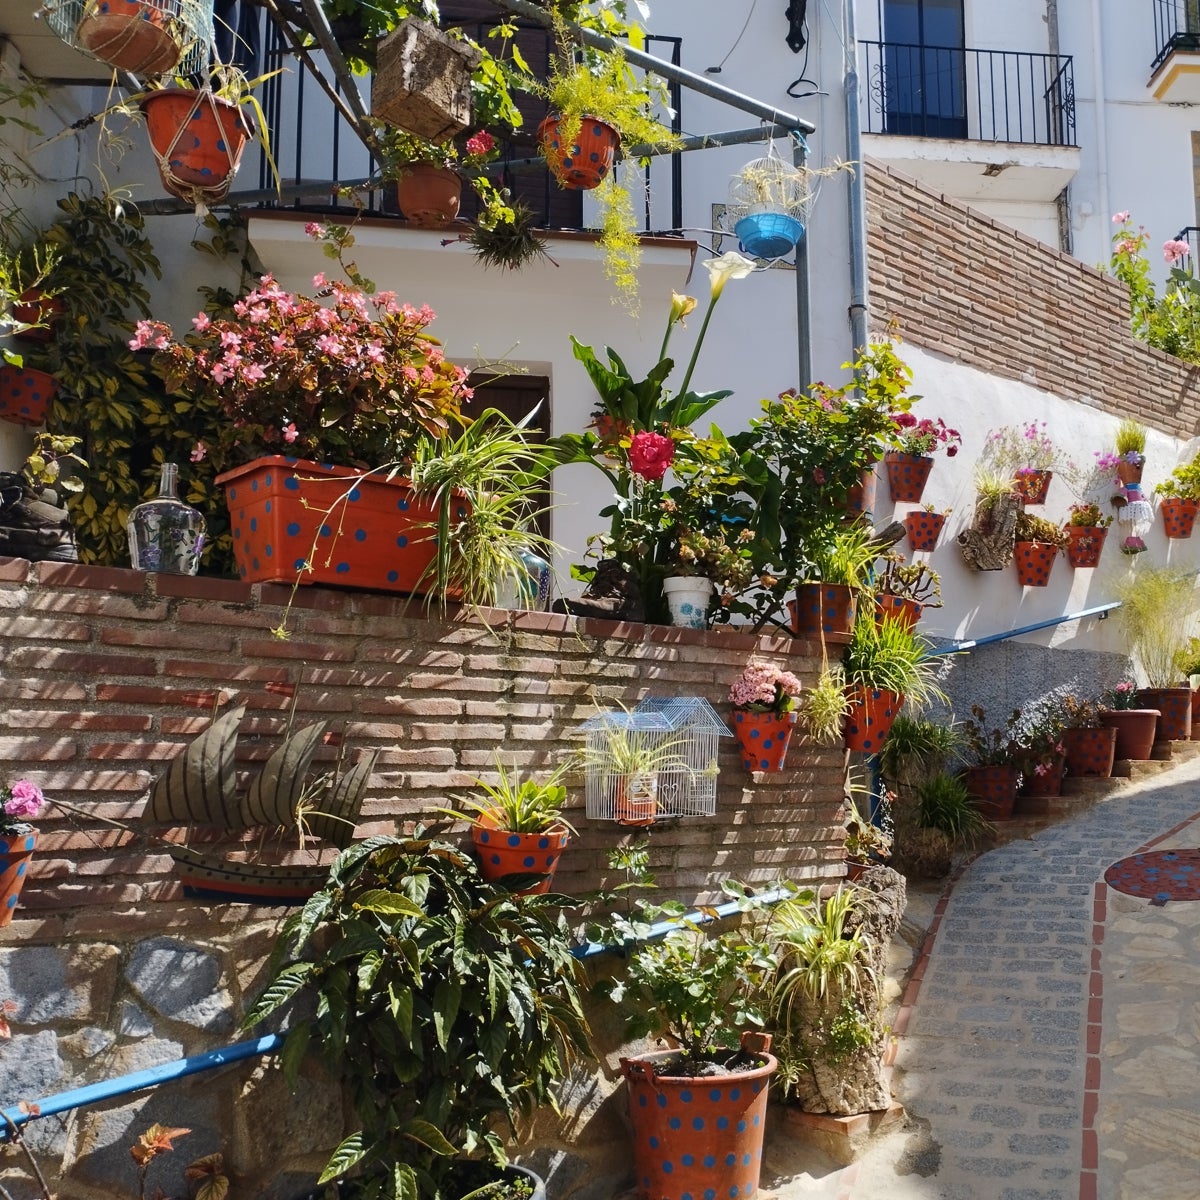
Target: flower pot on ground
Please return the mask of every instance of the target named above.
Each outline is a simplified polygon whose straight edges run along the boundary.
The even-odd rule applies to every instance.
[[[1149,760],[1152,756],[1159,714],[1158,710],[1136,709],[1111,710],[1106,709],[1101,712],[1101,720],[1104,725],[1116,731],[1115,754],[1116,759],[1133,760]]]
[[[7,364],[0,366],[0,420],[31,427],[42,426],[57,390],[57,384],[53,376],[46,372],[30,367]]]
[[[668,576],[663,579],[663,588],[673,626],[694,629],[706,629],[708,625],[708,613],[714,588],[713,580],[700,576],[682,576]]]
[[[1200,509],[1200,500],[1182,497],[1164,497],[1159,504],[1162,516],[1165,535],[1170,539],[1186,539],[1191,538],[1197,514]]]
[[[963,773],[963,780],[981,815],[988,821],[1004,821],[1012,818],[1020,776],[1018,769],[1013,765],[993,765],[967,767]]]
[[[796,708],[802,685],[795,675],[770,663],[750,662],[730,687],[728,699],[733,706],[733,727],[742,755],[743,766],[748,771],[777,772],[783,769],[790,739],[798,717]]]
[[[907,538],[911,547],[914,552],[929,552],[935,549],[948,514],[927,509],[911,512],[905,515],[904,522]]]
[[[1025,796],[1052,797],[1060,796],[1066,758],[1065,753],[1052,755],[1048,761],[1040,762],[1026,770],[1022,769],[1022,779],[1018,793]]]
[[[1178,684],[1179,659],[1184,640],[1184,631],[1190,628],[1197,605],[1194,573],[1171,568],[1148,567],[1128,574],[1114,582],[1113,589],[1121,604],[1117,617],[1131,657],[1141,665],[1149,688],[1172,688]],[[1133,684],[1126,681],[1111,690],[1107,698],[1109,708],[1137,707],[1137,696],[1132,694]]]
[[[292,1028],[284,1062],[304,1043],[319,1050],[334,1080],[345,1087],[358,1129],[335,1150],[321,1182],[355,1174],[357,1183],[387,1196],[464,1195],[453,1183],[465,1160],[462,1146],[476,1146],[476,1158],[500,1171],[504,1167],[503,1132],[513,1132],[553,1097],[575,1056],[587,1053],[587,1026],[582,1012],[581,979],[568,924],[548,909],[483,880],[472,857],[451,844],[420,838],[377,837],[344,850],[330,869],[329,883],[281,933],[276,953],[277,972],[251,1009],[248,1027],[287,1008]],[[498,1019],[495,979],[506,979]],[[407,952],[391,954],[387,947],[403,944]]]
[[[928,478],[935,461],[930,457],[902,453],[893,451],[885,454],[884,461],[891,499],[895,503],[916,503],[921,501]]]
[[[1156,731],[1156,740],[1169,741],[1180,741],[1191,740],[1191,687],[1173,687],[1169,688],[1143,688],[1138,691],[1137,700],[1140,707],[1147,709],[1158,709],[1160,716]]]
[[[1069,728],[1063,731],[1062,740],[1065,750],[1067,771],[1073,777],[1093,776],[1106,779],[1111,776],[1115,756],[1116,728],[1100,726]]]
[[[518,895],[544,894],[550,890],[556,866],[574,831],[561,812],[569,794],[561,781],[571,764],[561,765],[541,781],[533,776],[522,779],[518,766],[506,767],[502,755],[496,754],[496,783],[478,779],[474,782],[486,793],[484,801],[461,796],[456,798],[462,809],[447,810],[450,815],[472,822],[472,837],[484,879],[492,882],[533,876],[537,879],[514,891]]]
[[[973,800],[963,779],[940,770],[933,773],[916,785],[916,804],[895,802],[892,807],[894,826],[894,857],[906,874],[922,878],[939,878],[949,873],[956,852],[973,848],[990,827]]]
[[[443,229],[457,218],[460,209],[463,180],[456,170],[427,163],[413,163],[400,169],[396,182],[398,203],[403,215],[412,224],[423,229]]]
[[[990,727],[984,709],[977,704],[971,707],[971,718],[963,721],[962,728],[971,764],[962,771],[961,778],[983,817],[991,821],[1011,819],[1017,790],[1020,780],[1020,762],[1028,760],[1032,738],[1023,738],[1021,727],[1023,716],[1021,710],[1014,710],[1002,724]]]
[[[38,816],[45,801],[41,788],[27,780],[22,779],[0,788],[0,928],[10,924],[14,916],[22,889],[29,876],[30,860],[37,846],[38,834],[28,821]]]

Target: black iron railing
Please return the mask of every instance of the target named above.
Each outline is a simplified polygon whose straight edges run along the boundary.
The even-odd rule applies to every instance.
[[[1157,52],[1151,68],[1152,75],[1173,51],[1200,51],[1200,0],[1154,0],[1155,12],[1155,43]]]
[[[313,183],[311,194],[267,205],[317,213],[349,213],[357,207],[350,198],[334,195],[337,186],[378,176],[378,164],[320,86],[294,59],[282,34],[268,20],[261,31],[261,70],[286,69],[262,88],[261,101],[269,128],[273,154],[284,185]],[[530,94],[516,98],[525,120],[522,129],[501,142],[501,153],[488,172],[495,179],[502,170],[504,183],[533,212],[542,228],[579,229],[583,223],[582,193],[562,191],[545,166],[509,168],[507,164],[538,158],[535,130],[545,111],[544,102]],[[678,154],[640,168],[646,199],[642,229],[678,229],[682,223],[681,171]],[[541,26],[520,24],[518,36],[522,54],[536,75],[544,76],[555,35]],[[647,36],[647,52],[679,65],[681,38]],[[366,210],[376,215],[400,215],[393,200],[394,185],[367,194]],[[673,83],[669,88],[673,130],[681,131],[681,87]],[[260,161],[258,187],[269,188],[274,185],[265,156]],[[462,216],[473,217],[476,205],[473,191],[464,188]],[[458,22],[482,42],[487,36],[487,25]],[[369,102],[370,80],[359,80],[364,99]]]
[[[865,132],[948,139],[1067,146],[1076,145],[1075,103],[1072,56],[931,46],[888,42],[859,42],[864,61],[863,127]]]
[[[1192,226],[1183,227],[1175,236],[1175,241],[1186,241],[1190,248],[1190,261],[1193,265],[1200,261],[1200,226]]]

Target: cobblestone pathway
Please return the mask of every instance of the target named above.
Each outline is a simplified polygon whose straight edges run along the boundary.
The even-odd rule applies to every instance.
[[[1131,787],[1071,820],[982,856],[958,879],[945,905],[928,956],[919,962],[895,1025],[899,1036],[895,1089],[910,1118],[904,1131],[887,1137],[851,1168],[801,1171],[766,1195],[784,1200],[806,1196],[867,1200],[1123,1200],[1200,1197],[1200,902],[1178,902],[1163,907],[1109,890],[1102,880],[1107,866],[1156,840],[1157,847],[1200,845],[1200,828],[1188,824],[1200,811],[1200,760],[1189,761]]]

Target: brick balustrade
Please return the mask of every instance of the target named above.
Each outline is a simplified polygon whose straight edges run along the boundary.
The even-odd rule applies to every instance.
[[[26,776],[83,814],[48,809],[38,823],[42,838],[16,923],[0,943],[125,920],[144,929],[184,923],[196,903],[183,898],[161,838],[182,838],[183,831],[138,823],[150,788],[167,763],[209,721],[215,705],[247,704],[238,755],[245,765],[269,755],[296,699],[296,727],[324,717],[332,721],[325,757],[343,735],[351,749],[380,749],[357,836],[404,831],[427,821],[493,763],[497,749],[524,766],[545,765],[580,747],[579,723],[600,707],[636,703],[643,695],[699,695],[727,716],[727,686],[751,655],[775,659],[811,682],[820,666],[820,645],[721,629],[708,633],[493,610],[429,616],[400,597],[318,588],[300,588],[288,619],[288,640],[271,635],[283,618],[289,588],[0,558],[0,695],[7,715],[0,748],[5,780]],[[717,816],[664,822],[651,832],[652,862],[662,892],[689,901],[711,894],[719,880],[814,879],[841,875],[841,752],[794,744],[785,773],[750,780],[731,739],[723,739]],[[570,815],[580,834],[560,865],[560,889],[576,895],[617,879],[605,879],[605,851],[632,832],[610,823],[585,820],[580,777],[573,788]]]

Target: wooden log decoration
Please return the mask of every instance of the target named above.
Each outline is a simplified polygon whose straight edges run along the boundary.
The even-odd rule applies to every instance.
[[[957,540],[963,560],[970,570],[991,571],[1004,569],[1014,558],[1015,525],[1021,502],[1019,496],[1012,494],[993,499],[977,501],[972,526],[959,533]]]

